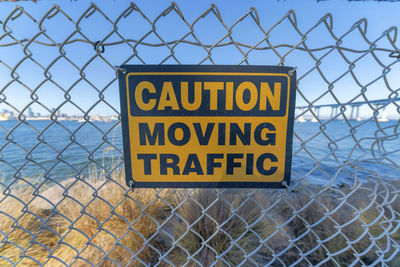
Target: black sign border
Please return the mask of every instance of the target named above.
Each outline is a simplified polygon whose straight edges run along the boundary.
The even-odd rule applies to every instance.
[[[296,90],[296,72],[293,67],[279,66],[262,66],[258,65],[254,66],[224,65],[121,65],[119,68],[123,70],[118,72],[121,112],[121,119],[123,143],[126,185],[138,188],[286,188],[290,185],[291,175],[294,117]],[[288,124],[286,140],[287,140],[286,150],[284,180],[281,182],[138,182],[134,181],[132,173],[128,117],[126,86],[126,76],[131,72],[226,72],[259,73],[273,73],[288,74],[290,78],[290,91],[288,113]]]

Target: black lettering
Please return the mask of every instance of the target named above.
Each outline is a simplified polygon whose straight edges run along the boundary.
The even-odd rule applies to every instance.
[[[265,153],[261,155],[260,155],[257,160],[256,165],[258,172],[263,175],[270,175],[274,174],[277,170],[277,167],[272,167],[268,170],[267,171],[264,167],[264,163],[265,159],[270,159],[272,163],[273,162],[277,162],[278,161],[277,157],[273,154],[269,153]]]
[[[186,124],[178,122],[171,125],[168,130],[168,136],[169,140],[173,145],[180,146],[187,144],[189,142],[191,134],[190,135],[190,130],[188,126]],[[183,135],[181,140],[178,140],[176,137],[176,131],[179,127],[183,132]]]
[[[253,173],[254,158],[254,154],[247,154],[246,161],[246,174],[248,175],[252,175]]]
[[[201,128],[201,124],[199,123],[193,123],[194,128],[200,145],[208,145],[210,139],[215,123],[209,123],[208,122],[207,127],[205,132],[203,136],[203,132]]]
[[[261,133],[264,128],[266,128],[271,131],[275,131],[276,130],[274,126],[270,123],[265,123],[262,123],[257,126],[254,132],[254,138],[256,143],[263,146],[271,145],[275,145],[276,141],[276,134],[274,133],[268,133],[265,135],[266,139],[264,139],[261,137]]]
[[[148,140],[150,145],[155,145],[158,136],[158,145],[165,145],[164,127],[164,123],[155,123],[154,130],[152,134],[150,130],[148,123],[139,123],[139,129],[140,145],[147,145],[146,139],[147,140]]]
[[[151,160],[158,158],[156,154],[138,154],[137,157],[138,159],[142,159],[144,163],[144,174],[147,175],[151,175]]]
[[[195,172],[198,175],[203,175],[204,173],[203,171],[199,160],[197,154],[189,154],[188,158],[185,165],[182,175],[187,175],[191,172]],[[194,164],[193,168],[192,165],[192,164]]]
[[[226,124],[224,123],[219,123],[218,126],[218,145],[225,145],[226,131]]]
[[[173,154],[160,154],[160,174],[163,175],[167,175],[167,169],[170,168],[173,170],[173,175],[178,175],[180,174],[180,170],[178,165],[179,161],[179,157],[177,155]],[[169,159],[173,161],[169,162],[168,161]]]
[[[243,145],[250,145],[251,135],[251,123],[245,123],[244,126],[244,132],[243,132],[237,123],[231,123],[230,126],[230,145],[236,145],[237,141],[237,138],[235,137],[239,137]]]
[[[214,169],[215,167],[219,167],[219,169],[222,165],[221,162],[215,162],[215,159],[221,159],[225,156],[222,154],[207,154],[207,175],[213,175],[214,173]]]
[[[241,167],[241,163],[239,162],[235,162],[234,159],[239,159],[243,158],[243,154],[238,153],[230,154],[228,152],[227,157],[227,175],[233,175],[234,169],[236,167]]]

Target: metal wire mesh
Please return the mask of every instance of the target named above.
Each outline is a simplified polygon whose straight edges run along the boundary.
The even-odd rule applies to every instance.
[[[154,19],[149,18],[132,2],[117,18],[109,18],[107,12],[92,3],[76,21],[57,5],[49,9],[43,17],[36,18],[19,5],[6,17],[1,18],[0,52],[0,110],[5,109],[2,115],[16,118],[0,123],[0,188],[0,265],[100,266],[179,266],[328,265],[399,265],[400,234],[399,165],[400,107],[398,73],[400,53],[396,45],[398,28],[390,28],[372,42],[367,37],[367,20],[360,20],[339,36],[333,31],[333,17],[328,13],[309,29],[300,29],[294,12],[290,11],[273,25],[263,25],[256,9],[250,9],[233,23],[226,23],[217,7],[213,5],[193,20],[187,20],[174,2]],[[297,68],[297,105],[293,155],[292,184],[285,190],[245,189],[128,189],[124,183],[119,119],[119,104],[115,100],[117,89],[116,64],[241,64],[290,65]],[[41,110],[48,119],[39,122],[32,119],[31,108]],[[88,30],[94,18],[105,25]],[[392,111],[393,120],[385,122],[386,110]],[[52,34],[52,28],[63,29],[61,34]],[[353,113],[361,108],[364,119]],[[165,27],[177,29],[174,33],[164,31]],[[70,112],[68,118],[59,113],[63,110]],[[302,127],[305,119],[315,121]],[[16,26],[19,20],[26,26]],[[248,38],[250,28],[253,39]],[[98,122],[99,118],[110,122]]]

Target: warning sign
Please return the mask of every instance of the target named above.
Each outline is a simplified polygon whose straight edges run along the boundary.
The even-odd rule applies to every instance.
[[[119,74],[120,95],[126,180],[128,185],[133,181],[135,187],[233,187],[240,188],[253,187],[278,188],[290,183],[291,156],[295,98],[295,73],[291,67],[261,66],[204,66],[182,65],[125,65],[120,67],[128,71]]]

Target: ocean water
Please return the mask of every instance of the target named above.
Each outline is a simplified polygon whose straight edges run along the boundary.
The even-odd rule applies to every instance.
[[[0,185],[7,186],[14,181],[21,183],[62,181],[78,175],[87,176],[94,171],[98,173],[103,171],[107,173],[112,168],[122,168],[122,140],[120,123],[116,121],[112,122],[97,122],[85,123],[74,121],[60,121],[56,123],[49,121],[28,121],[24,123],[17,121],[0,121]],[[397,121],[382,122],[372,121],[352,121],[348,123],[341,120],[327,122],[296,122],[294,127],[292,169],[292,179],[312,183],[351,184],[356,174],[359,179],[366,179],[368,175],[377,175],[391,179],[398,179],[400,171],[400,129]]]

